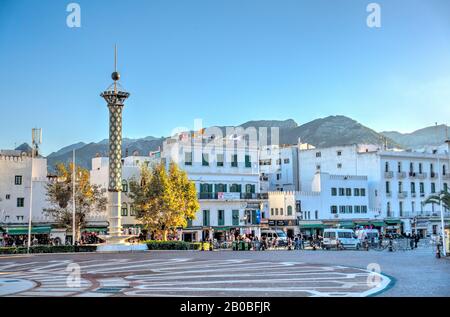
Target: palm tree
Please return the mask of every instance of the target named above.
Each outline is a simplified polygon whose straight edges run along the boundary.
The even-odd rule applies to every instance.
[[[449,210],[450,208],[450,194],[448,191],[444,191],[444,190],[439,193],[441,194],[433,195],[429,196],[424,202],[424,204],[431,204],[429,203],[435,204],[439,204],[442,202],[443,207],[447,210]]]

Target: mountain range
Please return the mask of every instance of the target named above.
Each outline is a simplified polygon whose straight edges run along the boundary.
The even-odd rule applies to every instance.
[[[279,127],[279,144],[297,144],[299,140],[303,143],[308,143],[318,147],[323,147],[356,144],[358,143],[385,144],[389,147],[406,148],[418,148],[430,145],[442,144],[447,138],[448,126],[442,125],[424,128],[410,133],[401,133],[394,131],[377,132],[346,116],[338,115],[318,119],[299,125],[292,119],[282,120],[261,120],[249,121],[237,126],[243,128],[254,127],[258,129],[264,127]],[[76,164],[91,169],[91,159],[97,155],[107,156],[108,150],[108,138],[98,142],[85,143],[81,142],[67,146],[47,156],[49,169],[52,171],[58,162],[68,163],[72,161],[72,150],[76,149]],[[123,138],[123,155],[131,155],[137,151],[140,155],[147,155],[151,151],[158,150],[162,145],[165,138],[148,137],[136,139]],[[227,126],[221,126],[222,131],[226,131]],[[27,145],[23,144],[20,148],[25,149]]]

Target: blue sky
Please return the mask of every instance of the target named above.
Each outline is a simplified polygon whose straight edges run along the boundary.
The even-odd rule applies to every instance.
[[[407,132],[439,122],[450,124],[450,0],[411,0],[375,1],[381,5],[381,28],[368,28],[366,6],[373,1],[357,0],[95,0],[65,1],[61,0],[0,0],[0,85],[2,93],[0,100],[0,148],[10,148],[30,139],[31,127],[43,127],[44,155],[77,141],[91,142],[107,138],[108,113],[105,103],[99,95],[111,82],[114,43],[119,45],[119,69],[122,75],[121,83],[131,94],[124,111],[124,137],[166,136],[176,127],[192,128],[196,118],[202,119],[205,126],[238,124],[252,119],[294,119],[301,124],[320,117],[339,114],[347,115],[376,130],[395,130]],[[68,28],[66,24],[66,7],[71,1],[81,5],[81,28]]]

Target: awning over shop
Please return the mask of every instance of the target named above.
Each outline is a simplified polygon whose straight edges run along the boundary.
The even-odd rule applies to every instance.
[[[299,227],[302,229],[321,229],[325,228],[325,225],[323,224],[299,224]]]
[[[352,222],[354,221],[343,221],[339,223],[340,228],[351,229],[356,225]]]
[[[9,227],[11,228],[6,228],[6,233],[9,235],[27,235],[28,233],[28,227]],[[51,226],[42,226],[40,227],[32,227],[31,230],[31,234],[49,234],[51,230]]]
[[[214,227],[212,228],[216,231],[228,231],[235,228],[236,227],[226,226],[216,226],[218,227]]]
[[[401,220],[399,219],[385,219],[385,221],[384,222],[389,225],[398,224],[402,223],[401,222]]]
[[[356,225],[359,226],[369,226],[371,225],[377,227],[384,227],[386,225],[384,221],[355,221]]]
[[[91,227],[87,228],[84,228],[80,231],[85,232],[102,232],[107,231],[107,228],[105,227]]]

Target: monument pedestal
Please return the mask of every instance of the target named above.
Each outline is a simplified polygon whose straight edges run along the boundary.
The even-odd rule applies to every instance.
[[[124,235],[120,236],[98,236],[102,239],[106,240],[106,243],[97,245],[97,252],[123,252],[140,251],[144,251],[148,250],[147,246],[146,244],[142,244],[130,243],[126,240],[137,236],[131,235]]]

